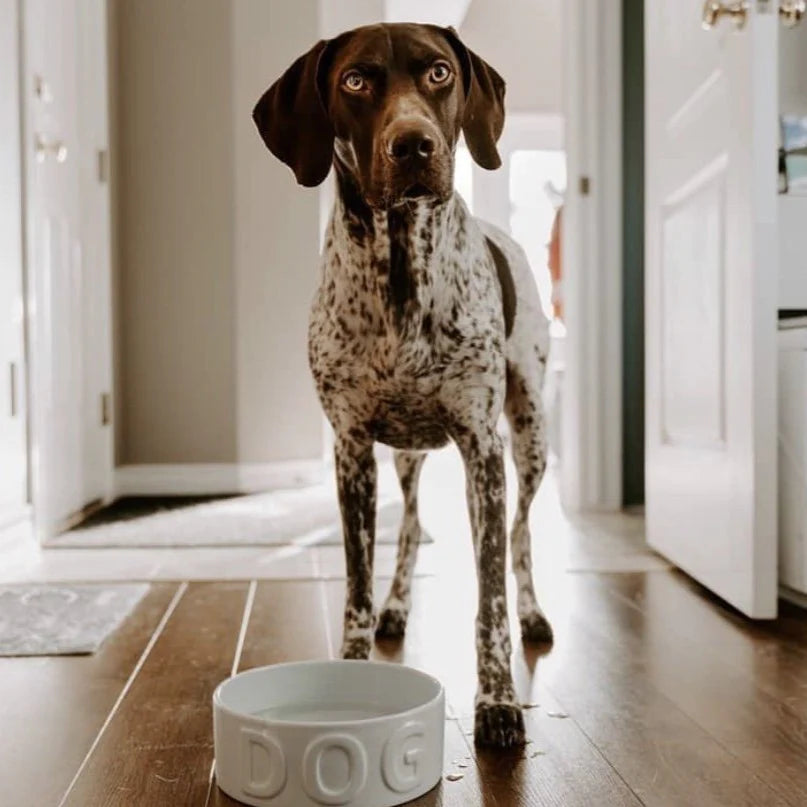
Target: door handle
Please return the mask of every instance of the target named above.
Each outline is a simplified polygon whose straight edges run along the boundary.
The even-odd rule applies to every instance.
[[[48,141],[42,134],[36,134],[34,141],[34,146],[36,159],[39,164],[44,163],[47,157],[51,156],[55,158],[57,162],[62,163],[66,161],[68,154],[67,148],[63,141],[59,140]]]
[[[779,15],[785,27],[792,28],[798,25],[807,10],[807,0],[782,0],[779,7]]]
[[[741,30],[745,25],[748,14],[748,2],[745,0],[738,2],[722,2],[719,0],[706,0],[703,6],[702,17],[702,27],[706,30],[713,30],[722,18],[726,17],[732,20],[736,30]]]

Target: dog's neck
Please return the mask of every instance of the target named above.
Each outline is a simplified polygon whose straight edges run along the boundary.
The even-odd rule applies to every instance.
[[[429,312],[434,310],[440,288],[447,278],[448,255],[455,245],[453,239],[446,237],[469,214],[456,194],[446,201],[413,200],[387,210],[372,208],[365,201],[353,179],[343,171],[337,170],[337,197],[326,240],[325,271],[329,283],[333,283],[336,295],[344,300],[359,300],[362,310],[367,310],[376,324],[385,324],[400,333],[414,326],[419,327]]]

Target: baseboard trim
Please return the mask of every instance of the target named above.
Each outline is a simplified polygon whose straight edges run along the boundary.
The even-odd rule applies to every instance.
[[[789,587],[780,584],[779,589],[779,597],[803,609],[807,610],[807,594],[795,590]]]
[[[208,495],[234,493],[254,493],[274,489],[302,487],[319,483],[324,479],[325,465],[321,459],[259,463],[232,464],[227,463],[149,464],[134,464],[118,466],[115,470],[115,496],[184,495]]]
[[[27,504],[11,511],[4,511],[0,519],[0,548],[19,546],[23,540],[33,539],[33,513],[31,505]]]

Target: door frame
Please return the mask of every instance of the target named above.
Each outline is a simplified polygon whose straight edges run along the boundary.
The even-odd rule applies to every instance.
[[[100,32],[103,38],[102,76],[94,78],[103,82],[104,93],[103,109],[93,108],[83,98],[76,104],[77,130],[82,133],[102,130],[106,141],[106,159],[100,158],[95,144],[81,143],[76,154],[85,177],[92,171],[99,179],[99,183],[79,182],[80,209],[99,214],[98,188],[105,197],[101,200],[100,215],[89,222],[82,220],[81,231],[83,240],[93,239],[93,251],[98,258],[97,273],[86,287],[95,293],[93,304],[104,319],[103,344],[90,343],[84,331],[82,337],[83,349],[90,345],[108,379],[108,401],[109,423],[102,454],[91,459],[101,463],[99,475],[102,480],[100,503],[107,503],[114,498],[114,467],[112,335],[112,304],[111,203],[109,168],[110,123],[108,97],[109,55],[108,0],[97,0],[103,19]],[[38,300],[32,262],[34,234],[29,210],[35,181],[33,144],[35,135],[32,125],[31,108],[33,101],[32,77],[27,63],[26,16],[28,0],[19,0],[19,51],[22,199],[24,312],[26,351],[25,373],[26,405],[28,428],[28,469],[33,533],[42,544],[54,536],[42,520],[46,509],[42,484],[45,470],[53,460],[42,447],[38,424],[42,422],[45,393],[38,385],[35,366],[49,366],[52,356],[47,342],[41,337],[37,311],[42,309],[42,301]],[[92,0],[79,0],[76,17],[77,42],[89,43],[99,34],[97,19],[86,13]],[[55,533],[69,528],[87,512],[85,506],[56,528]],[[92,69],[85,59],[77,58],[77,69],[86,73]],[[86,386],[86,364],[82,362],[81,390]]]
[[[564,305],[567,328],[562,406],[562,450],[560,484],[563,503],[570,510],[616,511],[622,508],[622,20],[622,0],[567,0],[564,6],[564,105],[568,187],[564,209],[562,237]]]

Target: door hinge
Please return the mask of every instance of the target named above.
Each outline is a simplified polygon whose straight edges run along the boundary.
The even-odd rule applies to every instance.
[[[10,394],[10,416],[13,418],[18,415],[18,393],[17,388],[18,384],[17,377],[17,366],[16,362],[11,362],[9,366]]]
[[[102,149],[97,151],[97,158],[98,180],[100,184],[106,184],[109,180],[109,155],[107,149]]]
[[[105,426],[110,424],[111,420],[111,397],[109,393],[101,393],[101,425]]]
[[[586,176],[580,176],[579,181],[579,189],[580,195],[584,196],[588,196],[590,194],[591,182],[590,177]]]

